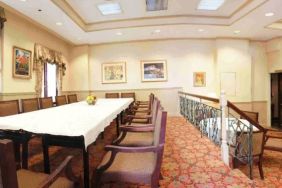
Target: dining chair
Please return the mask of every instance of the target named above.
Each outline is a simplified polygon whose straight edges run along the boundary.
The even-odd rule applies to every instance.
[[[133,98],[135,103],[135,92],[129,92],[127,93],[121,93],[121,98]]]
[[[78,102],[77,98],[77,94],[70,94],[72,95],[67,95],[69,105],[71,103],[73,103]]]
[[[15,131],[4,130],[0,131],[0,137],[3,139],[9,139],[13,140],[15,152],[15,157],[17,162],[19,166],[21,165],[24,168],[28,168],[28,142],[31,138],[31,134],[24,131],[19,131],[21,130]],[[6,116],[19,114],[20,113],[19,106],[19,101],[17,100],[10,100],[8,101],[0,101],[0,117]],[[20,159],[21,157],[20,155],[22,155],[22,163],[20,165]],[[22,144],[22,153],[20,152],[20,148]]]
[[[113,145],[126,146],[126,147],[130,146],[132,147],[145,146],[149,146],[153,144],[154,136],[155,124],[156,126],[157,113],[161,107],[160,106],[160,102],[159,100],[155,100],[155,102],[153,106],[152,120],[152,124],[133,124],[121,126],[120,127],[121,134],[120,135],[117,139],[113,141]]]
[[[0,141],[0,170],[1,174],[0,179],[0,187],[3,188],[45,188],[50,186],[53,188],[72,188],[78,186],[77,178],[72,176],[70,170],[70,163],[73,156],[68,156],[59,166],[52,174],[46,174],[37,172],[33,172],[28,170],[22,169],[16,170],[16,166],[13,152],[12,141],[5,139]],[[65,171],[68,178],[63,177],[59,177],[60,174]]]
[[[39,98],[40,105],[40,109],[44,109],[53,107],[53,102],[52,97],[47,97],[43,98]]]
[[[121,119],[122,124],[126,123],[125,122],[125,117],[128,115],[132,115],[133,113],[133,107],[135,103],[135,92],[128,92],[126,93],[121,93],[121,98],[133,98],[133,102],[128,106],[128,108],[123,111]]]
[[[56,106],[59,106],[67,104],[66,96],[64,95],[60,96],[56,96],[55,98],[56,102]]]
[[[105,93],[105,98],[119,98],[119,93]]]
[[[21,99],[22,111],[23,112],[29,112],[39,110],[39,105],[38,98],[33,98],[29,99]]]
[[[154,141],[152,146],[138,147],[126,147],[110,145],[105,146],[105,149],[107,152],[93,174],[94,178],[93,187],[99,187],[103,184],[111,182],[126,182],[142,184],[149,184],[153,188],[157,188],[158,186],[160,176],[160,172],[163,155],[165,140],[166,121],[167,117],[167,112],[160,109],[157,116],[154,135]]]

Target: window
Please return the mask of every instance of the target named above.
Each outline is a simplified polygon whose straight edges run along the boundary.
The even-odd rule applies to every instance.
[[[44,97],[52,97],[53,99],[54,102],[55,100],[55,95],[56,97],[58,92],[57,87],[57,65],[55,64],[45,63],[44,66],[43,82],[42,95]]]

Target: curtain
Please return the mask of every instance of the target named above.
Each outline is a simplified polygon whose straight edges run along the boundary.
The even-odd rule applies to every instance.
[[[57,51],[52,50],[39,44],[35,44],[34,53],[34,63],[33,67],[36,72],[36,80],[35,89],[37,97],[40,97],[42,92],[42,79],[43,75],[44,65],[46,63],[56,64],[57,66],[57,87],[59,94],[61,94],[62,88],[62,84],[63,76],[65,75],[66,65],[66,60],[62,53]]]

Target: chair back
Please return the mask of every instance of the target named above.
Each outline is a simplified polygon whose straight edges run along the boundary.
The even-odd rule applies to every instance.
[[[152,114],[152,119],[151,123],[154,124],[156,123],[156,119],[158,111],[160,107],[160,101],[156,98],[155,97],[154,102],[152,107],[151,116]]]
[[[0,117],[3,116],[14,115],[19,113],[19,101],[17,100],[11,100],[7,101],[0,101]]]
[[[76,94],[72,94],[67,96],[68,100],[69,105],[71,103],[73,103],[78,102],[77,97],[77,95]]]
[[[252,155],[255,156],[261,155],[263,153],[264,141],[264,132],[259,131],[257,132],[253,132],[252,139]],[[242,151],[248,151],[248,146],[249,148],[248,141],[248,134],[243,134],[240,139],[242,142]]]
[[[39,103],[37,98],[32,98],[30,99],[23,99],[21,100],[22,108],[22,112],[29,112],[39,110]]]
[[[40,108],[43,109],[49,108],[53,107],[53,104],[52,97],[48,97],[44,98],[41,98],[39,99],[40,103]]]
[[[133,98],[135,102],[135,92],[130,92],[128,93],[121,93],[121,98]]]
[[[56,101],[56,106],[59,106],[67,104],[66,96],[64,95],[60,96],[57,96],[55,97]]]
[[[105,98],[119,98],[119,93],[105,93]]]
[[[158,110],[156,120],[154,132],[154,146],[158,146],[164,144],[165,142],[165,134],[166,128],[167,112],[162,110],[164,109],[161,106]]]
[[[16,171],[16,165],[14,156],[13,145],[12,141],[4,139],[5,140],[0,140],[0,187],[3,188],[18,188],[17,176]]]
[[[241,111],[243,112],[250,118],[254,121],[258,123],[259,117],[259,113],[257,112],[245,111]],[[243,119],[245,119],[241,116],[240,118]]]

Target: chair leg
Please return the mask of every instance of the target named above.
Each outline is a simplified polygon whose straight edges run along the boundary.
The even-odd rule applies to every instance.
[[[92,188],[100,188],[101,187],[101,183],[100,180],[101,174],[100,173],[96,171],[96,172],[93,173],[92,180],[93,184],[92,182]]]
[[[25,141],[22,145],[22,168],[24,169],[28,169],[28,141]]]
[[[260,178],[263,179],[264,179],[264,175],[262,165],[262,157],[260,157],[259,160],[258,166],[259,168]]]

